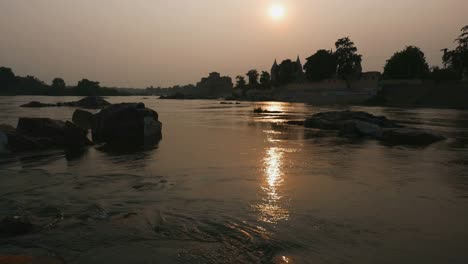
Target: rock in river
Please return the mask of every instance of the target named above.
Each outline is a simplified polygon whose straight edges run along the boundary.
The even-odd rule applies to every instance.
[[[73,149],[87,146],[92,144],[86,136],[86,131],[67,121],[67,122],[45,118],[20,118],[16,129],[10,126],[4,125],[0,125],[0,133],[6,135],[7,139],[7,150],[13,152],[17,152],[35,150],[41,150],[51,148],[60,148]]]
[[[103,98],[98,96],[88,96],[78,101],[61,103],[57,104],[59,106],[65,106],[80,107],[90,109],[101,109],[110,105],[112,105],[110,103]]]
[[[76,109],[74,113],[72,119],[73,123],[79,127],[85,130],[87,130],[91,129],[94,119],[94,114],[91,113],[80,109]]]
[[[376,116],[365,112],[343,111],[334,111],[332,112],[325,112],[316,114],[304,121],[304,126],[308,128],[313,128],[325,130],[334,130],[339,132],[341,136],[352,137],[366,137],[376,139],[391,145],[403,145],[426,146],[446,138],[434,132],[412,128],[405,127],[397,123],[382,116]]]
[[[21,107],[37,108],[44,107],[55,107],[58,105],[54,104],[43,103],[36,101],[32,101],[26,104],[21,105]]]
[[[130,146],[136,144],[140,144],[155,143],[162,138],[162,125],[158,118],[158,114],[154,111],[145,107],[144,103],[122,103],[120,104],[115,104],[105,108],[95,115],[92,130],[93,140],[97,142],[103,142],[117,146],[121,145]]]

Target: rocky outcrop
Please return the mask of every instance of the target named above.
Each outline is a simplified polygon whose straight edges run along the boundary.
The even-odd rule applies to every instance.
[[[21,107],[35,108],[48,107],[55,107],[58,105],[54,104],[43,103],[36,101],[32,101],[26,104],[21,105]]]
[[[334,111],[330,112],[324,112],[313,115],[311,118],[305,120],[305,126],[309,128],[316,128],[330,130],[342,130],[346,122],[353,121],[361,121],[370,124],[385,128],[389,128],[402,127],[395,122],[390,120],[385,117],[381,116],[376,116],[365,112],[349,111]]]
[[[145,107],[144,103],[122,103],[120,104],[115,104],[105,108],[95,115],[95,116],[92,128],[92,134],[94,142],[102,142],[117,146],[127,146],[156,143],[162,138],[162,125],[158,118],[158,114],[154,111]]]
[[[92,144],[86,136],[86,131],[67,121],[67,122],[45,118],[20,118],[16,129],[10,126],[4,125],[0,125],[0,133],[6,135],[7,139],[6,149],[10,152],[17,152],[35,150],[42,150],[52,148],[57,148],[74,149],[84,147]]]
[[[335,111],[319,113],[314,115],[303,122],[299,121],[290,122],[289,124],[303,125],[308,128],[313,128],[317,129],[339,131],[339,135],[346,137],[365,137],[378,140],[390,145],[402,145],[425,146],[445,139],[445,137],[434,132],[413,128],[405,127],[397,123],[382,116],[376,116],[365,112],[343,111]]]
[[[59,103],[56,105],[61,106],[65,106],[78,107],[90,109],[101,109],[110,105],[112,104],[110,103],[101,97],[97,96],[88,96],[78,101],[72,102]]]
[[[92,128],[92,125],[94,121],[94,114],[91,113],[80,109],[76,109],[74,113],[72,119],[73,123],[79,127],[87,131],[88,130]]]

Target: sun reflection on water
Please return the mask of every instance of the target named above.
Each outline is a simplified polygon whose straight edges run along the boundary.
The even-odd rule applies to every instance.
[[[276,223],[282,220],[289,220],[289,211],[282,206],[283,198],[280,193],[279,188],[284,182],[283,162],[284,153],[282,149],[277,147],[271,147],[266,150],[266,154],[264,160],[264,169],[265,183],[262,187],[265,196],[257,207],[260,211],[259,218],[262,221],[270,223]]]

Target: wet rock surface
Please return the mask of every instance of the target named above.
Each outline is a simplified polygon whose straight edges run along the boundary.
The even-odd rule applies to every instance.
[[[316,114],[304,121],[296,121],[288,122],[288,124],[297,125],[303,124],[306,128],[313,128],[317,129],[339,131],[339,136],[350,137],[365,137],[375,139],[390,145],[402,145],[425,146],[445,139],[445,137],[434,132],[414,128],[406,127],[386,118],[382,116],[376,116],[365,112],[351,111],[335,111],[331,112],[324,112]]]
[[[6,148],[12,152],[17,152],[35,150],[41,150],[58,147],[59,148],[74,149],[88,146],[92,144],[86,137],[86,131],[67,121],[66,122],[47,118],[20,118],[16,129],[10,126],[4,125],[0,125],[0,133],[6,136],[7,140]]]
[[[92,128],[92,125],[94,121],[94,114],[80,109],[76,109],[74,113],[72,119],[73,123],[79,127],[85,130],[88,130]]]
[[[157,143],[162,137],[162,125],[159,121],[157,112],[153,110],[146,108],[143,103],[123,103],[110,106],[97,113],[93,122],[92,131],[93,140],[97,142],[102,142],[117,146],[131,145],[135,144]]]

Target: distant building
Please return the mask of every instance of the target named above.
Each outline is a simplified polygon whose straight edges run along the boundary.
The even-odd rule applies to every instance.
[[[277,61],[275,58],[274,64],[272,66],[270,74],[271,76],[271,81],[273,84],[277,84],[279,80],[279,64],[278,66]]]
[[[291,62],[294,64],[294,81],[292,82],[302,82],[306,80],[304,71],[303,70],[303,66],[300,60],[299,56],[297,56],[297,58],[295,62]],[[278,65],[276,58],[272,66],[270,74],[271,76],[271,80],[273,85],[276,86],[279,84],[279,78],[281,69],[281,65]],[[282,64],[285,62],[284,60]],[[290,60],[285,60],[288,61]]]

